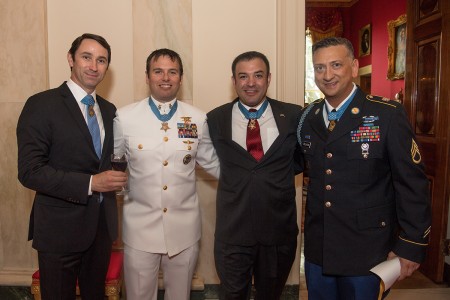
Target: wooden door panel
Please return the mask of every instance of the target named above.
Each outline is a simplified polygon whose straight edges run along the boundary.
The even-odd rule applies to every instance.
[[[417,94],[415,116],[415,131],[417,135],[435,136],[435,125],[437,118],[436,110],[438,99],[438,79],[440,71],[439,58],[439,37],[434,37],[424,42],[419,43],[417,51],[418,55],[417,88]]]
[[[449,56],[446,50],[450,44],[450,17],[449,13],[450,5],[449,0],[416,0],[407,2],[407,60],[405,78],[405,105],[412,125],[416,134],[423,160],[425,164],[425,171],[430,182],[430,199],[432,215],[432,226],[426,260],[421,266],[421,271],[428,277],[437,282],[443,282],[444,265],[443,242],[447,235],[449,184],[449,164],[450,108],[448,96],[450,91],[449,83],[450,77],[450,63]]]
[[[423,161],[425,165],[425,171],[428,177],[434,178],[436,175],[435,171],[436,171],[437,164],[436,157],[436,143],[434,142],[428,142],[424,139],[417,137],[417,140],[419,145],[422,158]]]

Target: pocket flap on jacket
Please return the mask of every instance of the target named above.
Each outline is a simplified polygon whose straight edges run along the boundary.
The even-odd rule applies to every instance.
[[[363,209],[358,210],[357,215],[357,220],[359,229],[380,228],[391,226],[396,222],[395,217],[395,203],[391,203],[380,206]]]

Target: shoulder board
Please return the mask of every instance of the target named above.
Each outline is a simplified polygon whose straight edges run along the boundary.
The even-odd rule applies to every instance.
[[[379,96],[371,95],[367,95],[366,98],[367,100],[372,102],[374,103],[378,103],[382,104],[396,108],[399,104],[398,102],[391,100],[388,98]]]
[[[318,104],[322,102],[323,101],[325,100],[322,98],[320,98],[312,102],[305,105],[303,109],[303,111],[307,109],[307,108],[311,106],[312,107],[316,104]]]
[[[308,114],[313,108],[315,105],[320,103],[325,100],[321,98],[313,102],[306,106],[305,107],[302,112],[301,119],[300,117],[299,123],[297,129],[297,136],[298,142],[301,146],[302,144],[301,136],[301,132],[303,125],[303,124]]]

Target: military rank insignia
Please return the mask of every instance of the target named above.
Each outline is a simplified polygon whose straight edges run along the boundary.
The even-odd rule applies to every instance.
[[[180,117],[183,121],[183,123],[177,123],[178,135],[179,138],[198,138],[198,129],[196,124],[195,123],[191,123],[191,117]]]
[[[370,95],[368,95],[367,94],[366,99],[371,100],[380,100],[385,102],[389,102],[390,100],[389,98],[378,96]]]

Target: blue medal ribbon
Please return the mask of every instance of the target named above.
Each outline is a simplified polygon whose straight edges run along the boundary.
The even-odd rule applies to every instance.
[[[149,96],[149,100],[148,100],[150,108],[158,119],[159,120],[163,122],[166,122],[170,120],[177,110],[177,106],[178,101],[175,101],[173,106],[168,114],[161,114],[159,110],[152,99]]]
[[[328,115],[328,120],[330,121],[339,120],[344,113],[348,106],[349,106],[353,99],[355,94],[356,94],[356,89],[351,96],[345,103],[343,106],[336,111],[329,112],[328,109],[328,107],[325,103],[325,108]]]
[[[253,112],[249,112],[242,104],[239,100],[238,105],[238,106],[241,112],[242,112],[246,119],[259,119],[265,111],[269,103],[266,99],[259,110]]]

